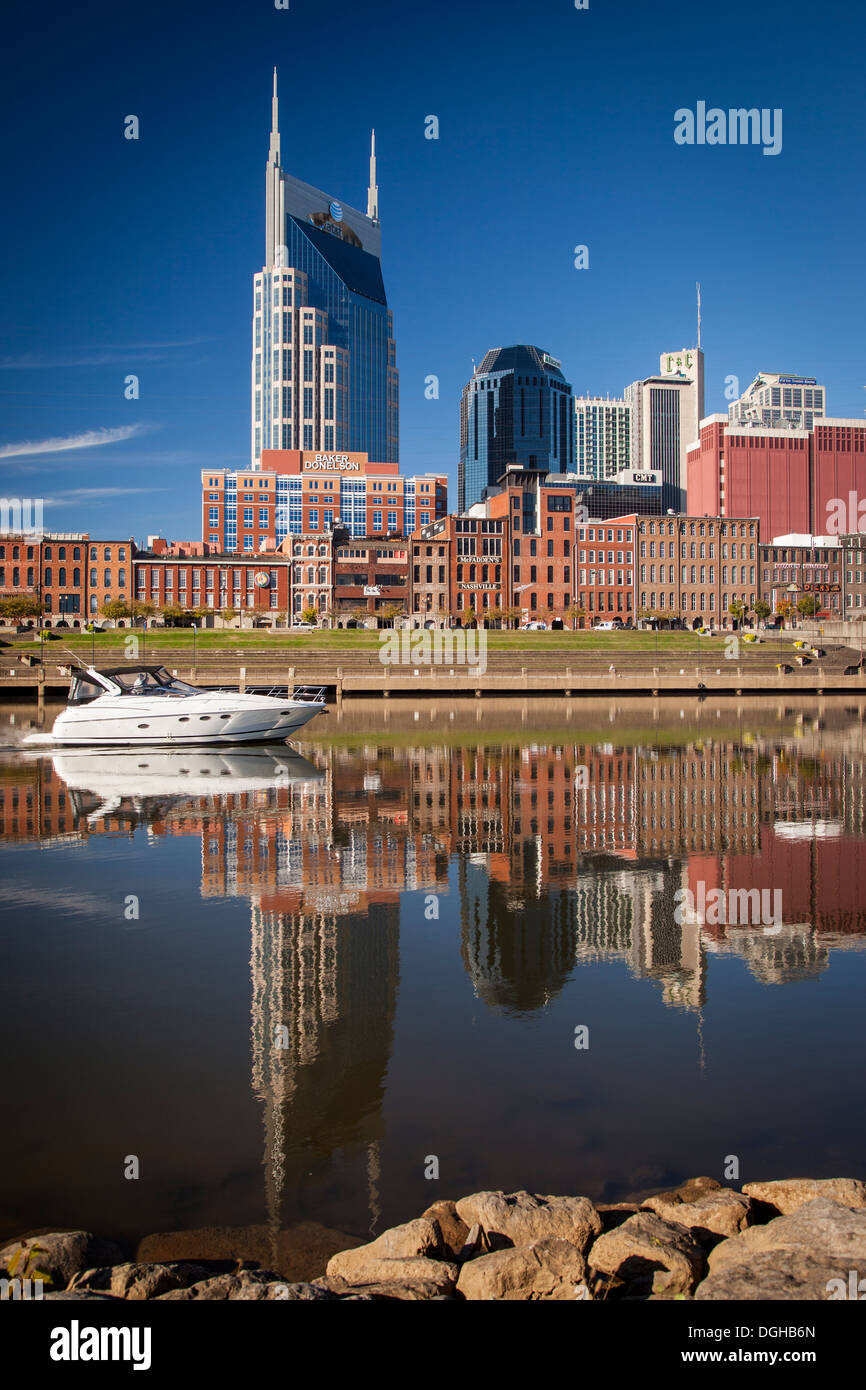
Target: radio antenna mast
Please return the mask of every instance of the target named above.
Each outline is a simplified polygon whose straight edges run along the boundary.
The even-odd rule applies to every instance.
[[[696,282],[697,298],[697,350],[701,351],[701,287],[700,282]]]

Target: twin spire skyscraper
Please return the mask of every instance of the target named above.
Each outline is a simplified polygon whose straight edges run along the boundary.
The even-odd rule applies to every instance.
[[[366,214],[287,174],[281,166],[277,78],[274,70],[272,121],[266,176],[266,252],[264,268],[254,276],[251,449],[253,468],[260,468],[263,450],[290,449],[311,452],[365,452],[372,461],[398,461],[398,378],[392,320],[382,280],[375,132],[371,136],[370,175]]]

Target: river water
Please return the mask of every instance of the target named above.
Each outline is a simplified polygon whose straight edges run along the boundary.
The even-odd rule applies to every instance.
[[[1,1101],[0,1235],[76,1226],[135,1244],[153,1232],[229,1232],[232,1249],[256,1258],[304,1221],[365,1235],[419,1214],[430,1201],[487,1187],[578,1194],[612,1202],[704,1172],[722,1180],[734,1159],[741,1179],[866,1174],[866,1010],[866,738],[860,710],[827,700],[821,704],[469,702],[462,706],[357,704],[314,721],[294,750],[26,754],[11,747],[35,712],[7,707],[0,735],[0,879],[5,1079]]]

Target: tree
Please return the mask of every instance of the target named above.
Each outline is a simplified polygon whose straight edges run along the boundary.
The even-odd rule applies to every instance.
[[[35,617],[41,614],[41,603],[36,595],[17,595],[0,600],[0,613],[3,617],[15,620],[26,617]]]
[[[178,604],[173,603],[165,605],[162,611],[163,620],[167,623],[173,624],[184,618],[185,614],[185,610]]]
[[[565,616],[574,630],[578,622],[582,622],[585,616],[585,609],[581,606],[576,604],[572,604],[567,608]]]
[[[758,598],[753,606],[753,610],[758,620],[762,622],[769,616],[771,611],[770,606],[764,599]]]
[[[805,593],[797,600],[797,611],[804,617],[814,617],[818,609],[819,605],[817,597],[811,593]]]
[[[402,603],[397,602],[393,602],[385,605],[380,612],[379,616],[385,623],[392,624],[396,618],[402,615],[404,611]]]
[[[317,611],[314,607],[308,606],[301,612],[301,621],[315,626],[317,619]]]
[[[745,617],[746,609],[742,601],[736,598],[732,598],[728,608],[728,613],[734,620],[735,624],[741,623]]]
[[[226,607],[221,610],[221,616],[224,622],[229,623],[233,622],[236,615],[236,610],[230,607]]]
[[[106,599],[102,605],[101,611],[103,616],[107,619],[113,621],[132,617],[132,610],[130,605],[126,599]]]
[[[129,604],[130,615],[135,619],[142,619],[146,623],[147,619],[153,616],[156,610],[153,604],[146,601],[136,600]]]

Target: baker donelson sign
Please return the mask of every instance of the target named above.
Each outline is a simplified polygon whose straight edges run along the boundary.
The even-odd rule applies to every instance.
[[[316,454],[314,458],[305,458],[303,462],[303,471],[360,471],[360,465],[358,459],[353,459],[347,454]]]

